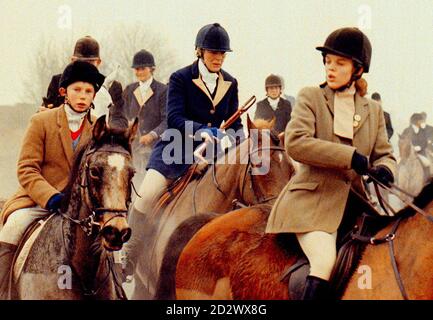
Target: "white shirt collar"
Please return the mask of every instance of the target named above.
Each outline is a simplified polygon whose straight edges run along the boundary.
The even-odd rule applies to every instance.
[[[68,124],[71,131],[77,131],[80,127],[85,116],[86,116],[87,112],[87,111],[79,113],[72,109],[69,104],[64,104],[64,109],[68,120]]]
[[[147,91],[147,90],[150,86],[153,80],[153,79],[152,75],[149,79],[143,82],[144,81],[139,81],[140,88],[142,88]]]
[[[278,99],[273,99],[269,97],[267,99],[269,103],[273,110],[276,110],[278,106],[279,100],[280,102],[280,97],[276,98]]]
[[[218,77],[218,73],[213,73],[209,71],[203,62],[202,59],[199,59],[198,68],[199,66],[199,71],[201,75],[202,79],[205,83],[210,92],[213,93],[216,87]]]

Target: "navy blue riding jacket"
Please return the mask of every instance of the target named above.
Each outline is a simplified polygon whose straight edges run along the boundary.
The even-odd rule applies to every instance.
[[[166,108],[168,129],[163,135],[162,139],[155,145],[146,169],[155,169],[169,179],[175,179],[184,174],[191,164],[185,160],[191,157],[191,150],[185,147],[185,139],[193,139],[185,135],[185,129],[187,125],[192,128],[192,134],[195,134],[198,130],[213,127],[219,128],[222,122],[230,118],[238,109],[238,89],[237,80],[221,69],[215,91],[211,94],[200,77],[197,59],[193,64],[183,68],[173,73],[170,78],[168,87]],[[177,161],[178,163],[167,163],[167,158],[163,159],[164,149],[169,146],[166,151],[172,147],[174,139],[170,133],[170,129],[177,129],[182,136],[182,144],[175,147],[180,148],[182,161]],[[240,117],[230,128],[237,131],[243,128]],[[202,142],[199,141],[193,141],[193,150]]]

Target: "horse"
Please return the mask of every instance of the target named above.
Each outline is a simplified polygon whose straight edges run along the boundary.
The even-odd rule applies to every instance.
[[[396,183],[401,189],[406,190],[409,194],[416,195],[421,191],[426,181],[426,177],[424,175],[424,169],[422,164],[417,155],[411,142],[410,136],[406,135],[399,135],[398,147],[399,147],[400,160],[398,161],[397,168]],[[407,195],[401,194],[401,198],[402,197],[407,200],[411,200]]]
[[[24,260],[20,273],[12,272],[13,292],[13,299],[50,300],[64,299],[71,300],[94,299],[122,299],[126,298],[114,268],[113,252],[120,250],[132,233],[128,225],[126,215],[131,195],[130,184],[134,172],[131,155],[131,142],[137,130],[137,120],[125,130],[110,128],[106,125],[105,115],[96,120],[92,133],[92,139],[76,152],[68,184],[64,190],[65,198],[59,212],[53,214],[45,221],[28,252],[27,257],[23,260],[23,251],[18,255],[16,261]]]
[[[286,184],[294,172],[293,164],[285,153],[283,137],[278,138],[270,132],[274,123],[263,120],[257,120],[253,123],[248,116],[247,123],[249,137],[216,160],[199,179],[194,180],[187,185],[186,189],[170,202],[159,214],[158,218],[154,223],[154,228],[147,239],[146,243],[153,244],[142,249],[144,254],[140,255],[137,265],[134,279],[136,283],[132,299],[161,299],[154,296],[162,260],[169,237],[179,224],[198,213],[211,211],[218,214],[222,214],[232,210],[235,202],[244,205],[251,205],[261,203],[272,203]],[[269,165],[259,164],[253,159],[261,154],[264,158],[268,152]],[[254,174],[256,170],[260,170],[267,165],[267,171],[262,174]]]
[[[167,281],[172,283],[164,288],[171,290],[165,297],[172,299],[201,299],[272,300],[290,299],[287,282],[282,280],[285,270],[296,262],[301,250],[293,234],[268,234],[264,233],[270,210],[269,206],[260,205],[239,209],[215,218],[208,214],[185,221],[173,234],[169,244],[182,237],[191,229],[192,238],[177,257],[170,256],[171,263],[177,263],[176,270]],[[422,190],[412,203],[425,210],[417,213],[410,207],[405,207],[382,228],[375,234],[375,239],[386,239],[381,242],[372,241],[361,251],[359,263],[350,275],[347,284],[342,288],[341,299],[355,300],[400,299],[433,299],[433,179]],[[388,244],[392,246],[395,262],[391,260]],[[194,230],[195,223],[199,231]],[[393,270],[393,262],[397,270]],[[171,255],[168,249],[166,254]]]

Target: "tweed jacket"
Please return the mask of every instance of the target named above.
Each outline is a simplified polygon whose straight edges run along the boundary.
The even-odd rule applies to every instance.
[[[324,231],[332,234],[337,230],[341,222],[351,187],[360,192],[364,192],[360,177],[351,168],[351,160],[355,150],[368,157],[371,166],[383,165],[390,169],[395,177],[396,162],[391,145],[388,141],[383,111],[379,104],[356,93],[355,97],[354,136],[353,140],[341,138],[333,133],[334,91],[327,86],[323,87],[308,87],[301,90],[299,94],[292,114],[292,118],[285,131],[285,148],[288,155],[300,163],[300,168],[295,174],[280,194],[271,212],[266,229],[267,233],[278,233],[282,232],[299,233],[314,231]]]
[[[72,147],[72,140],[65,111],[63,106],[38,113],[32,116],[31,120],[24,137],[17,165],[17,174],[20,185],[18,190],[5,204],[0,216],[0,219],[3,223],[11,213],[18,209],[30,207],[37,205],[45,208],[48,201],[53,195],[63,190],[68,183],[69,175],[73,162],[74,151]],[[85,116],[82,132],[76,151],[82,145],[87,143],[91,139],[92,133],[92,126]]]

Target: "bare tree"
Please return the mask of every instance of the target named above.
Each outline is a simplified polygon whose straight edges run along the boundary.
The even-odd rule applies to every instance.
[[[46,95],[48,85],[53,75],[61,73],[70,59],[71,49],[70,41],[64,38],[61,42],[57,39],[49,39],[42,35],[37,47],[34,50],[34,54],[30,55],[30,59],[28,62],[28,71],[24,77],[23,82],[25,90],[23,90],[21,98],[22,101],[33,105],[40,105],[42,102],[42,97]]]
[[[120,70],[117,78],[124,86],[136,80],[131,68],[133,55],[142,49],[149,51],[154,55],[156,65],[155,76],[159,81],[167,82],[170,75],[174,70],[175,64],[175,58],[167,44],[162,41],[162,36],[142,24],[127,25],[119,24],[106,31],[106,37],[101,39],[101,54],[104,64],[100,68],[107,74],[114,70],[120,64]]]
[[[116,24],[106,29],[103,37],[97,39],[100,45],[102,63],[100,69],[101,73],[107,75],[114,70],[120,65],[120,69],[116,79],[121,82],[123,86],[135,81],[131,66],[133,55],[141,49],[145,49],[149,51],[154,55],[156,64],[155,78],[163,82],[167,82],[170,75],[176,66],[175,57],[167,44],[163,42],[162,36],[151,29],[142,24],[127,25],[123,24]],[[69,61],[73,50],[74,42],[67,38],[61,39],[55,39],[42,36],[29,61],[28,73],[23,80],[26,89],[22,94],[21,100],[32,105],[39,105],[42,101],[42,97],[46,96],[48,85],[53,75],[61,73]]]

